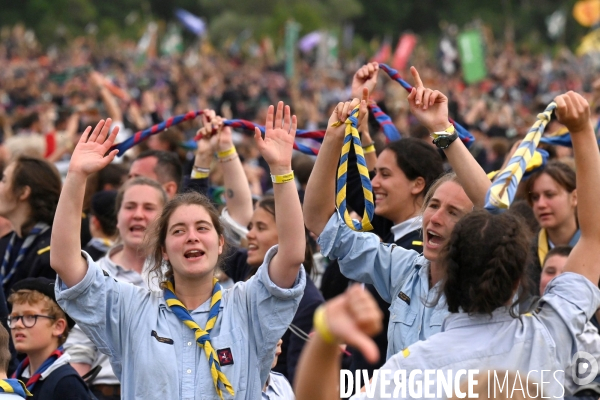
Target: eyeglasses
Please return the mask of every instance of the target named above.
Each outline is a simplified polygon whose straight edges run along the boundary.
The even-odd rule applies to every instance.
[[[57,319],[53,316],[41,315],[24,315],[20,316],[9,316],[7,319],[7,323],[9,328],[14,328],[17,322],[21,320],[24,327],[27,328],[32,328],[36,324],[38,317],[47,318],[52,320]]]

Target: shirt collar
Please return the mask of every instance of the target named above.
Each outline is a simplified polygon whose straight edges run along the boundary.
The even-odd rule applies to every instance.
[[[442,331],[447,331],[460,328],[472,326],[513,321],[514,317],[511,316],[507,307],[502,307],[493,311],[491,316],[488,314],[474,314],[470,315],[462,311],[457,313],[450,313],[445,320],[442,327]]]
[[[415,217],[411,218],[393,226],[391,230],[394,235],[394,241],[398,240],[407,234],[411,232],[420,227],[422,219],[420,215]]]

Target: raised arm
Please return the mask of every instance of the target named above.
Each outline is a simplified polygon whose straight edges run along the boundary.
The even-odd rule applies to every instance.
[[[481,208],[485,205],[485,197],[491,183],[484,170],[473,157],[461,140],[456,140],[447,148],[443,150],[466,193],[475,206]],[[416,69],[411,66],[411,73],[414,77],[415,85],[408,97],[411,113],[429,130],[430,134],[437,132],[442,132],[451,125],[448,120],[448,98],[439,91],[425,88]]]
[[[105,77],[98,72],[94,71],[89,75],[97,87],[104,105],[106,108],[108,114],[112,120],[119,122],[123,122],[123,115],[115,98],[105,84]]]
[[[223,171],[226,203],[228,212],[235,222],[245,227],[250,223],[253,213],[252,193],[251,192],[248,179],[245,173],[244,168],[233,143],[231,129],[223,124],[224,120],[218,116],[211,122],[217,131],[211,140],[216,151]]]
[[[377,82],[379,67],[378,62],[371,62],[361,67],[354,75],[351,87],[351,98],[362,98],[366,101],[368,101],[368,94],[373,92]],[[364,157],[369,171],[372,171],[375,167],[377,159],[374,147],[369,146],[374,144],[369,132],[368,117],[368,111],[357,129],[360,132],[362,145],[365,150]]]
[[[109,129],[112,123],[110,118],[105,121],[101,120],[93,130],[89,126],[83,133],[71,157],[68,173],[61,192],[52,228],[50,262],[52,267],[68,287],[75,285],[83,279],[87,271],[87,264],[81,254],[80,232],[81,228],[81,214],[87,177],[93,173],[99,171],[108,165],[114,158],[118,150],[109,151],[118,133],[118,128],[113,129],[109,136]]]
[[[329,301],[319,310],[315,314],[315,334],[303,350],[297,369],[295,381],[296,400],[332,400],[341,398],[338,388],[341,353],[338,345],[342,343],[351,345],[361,351],[367,360],[375,363],[379,357],[377,345],[368,337],[378,333],[382,328],[382,314],[377,304],[370,294],[359,285],[354,285],[343,294]]]
[[[331,126],[338,121],[345,121],[352,110],[359,103],[357,98],[351,102],[339,103],[329,119],[328,127],[313,169],[308,181],[304,199],[304,221],[308,229],[316,235],[320,235],[331,216],[335,211],[335,193],[337,170],[344,139],[345,124],[335,127]],[[361,103],[361,109],[366,111],[366,103],[363,99]]]
[[[302,214],[302,210],[291,167],[293,147],[297,124],[295,115],[291,117],[289,106],[284,106],[283,102],[278,102],[276,114],[273,105],[268,108],[265,126],[265,137],[262,138],[261,131],[256,127],[255,138],[260,153],[267,162],[274,181],[275,215],[279,246],[278,251],[269,264],[269,275],[274,284],[282,288],[291,288],[296,280],[300,266],[304,260],[306,242]]]
[[[600,195],[600,157],[593,127],[590,120],[590,110],[587,101],[579,94],[569,91],[568,93],[558,96],[555,100],[557,105],[556,112],[559,122],[566,126],[571,134],[577,171],[576,181],[577,193],[577,207],[579,226],[581,233],[580,239],[569,256],[564,271],[578,273],[589,279],[594,285],[598,285],[600,278],[600,259],[596,251],[600,246],[600,214],[597,206]]]

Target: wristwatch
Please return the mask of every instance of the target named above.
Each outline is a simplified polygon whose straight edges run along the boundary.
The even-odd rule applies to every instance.
[[[433,138],[433,142],[438,148],[443,149],[447,148],[458,138],[458,134],[455,129],[453,125],[451,125],[443,131],[439,132],[435,132],[430,136]]]

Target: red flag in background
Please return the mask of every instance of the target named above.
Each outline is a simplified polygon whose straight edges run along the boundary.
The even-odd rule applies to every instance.
[[[381,47],[371,60],[371,62],[383,63],[387,63],[391,55],[391,40],[390,38],[386,36]]]
[[[392,68],[399,70],[403,70],[405,67],[408,61],[417,42],[416,36],[412,34],[403,34],[400,38],[397,45],[392,62]]]

